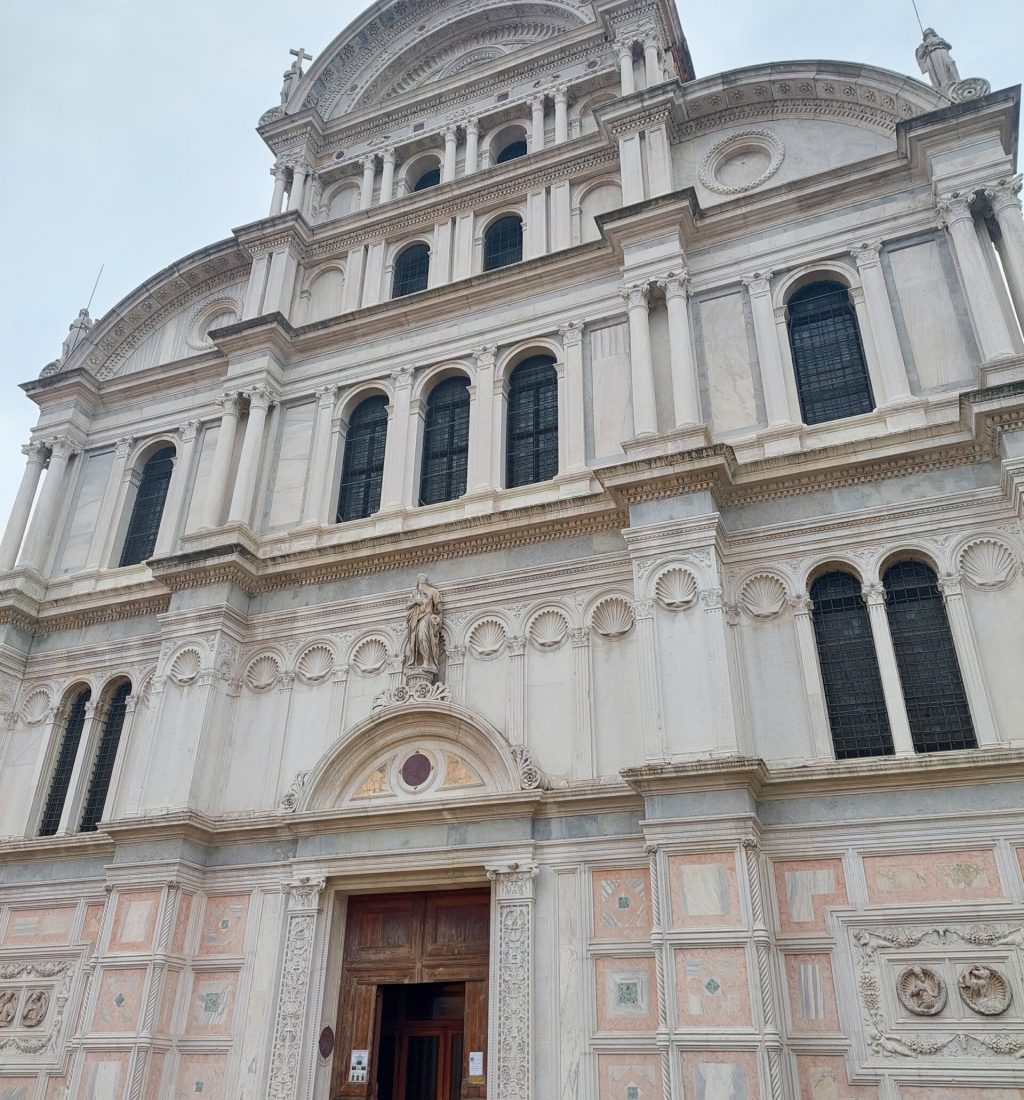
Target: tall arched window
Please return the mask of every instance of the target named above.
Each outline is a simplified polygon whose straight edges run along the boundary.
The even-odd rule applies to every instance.
[[[829,720],[836,759],[893,754],[894,749],[870,623],[859,582],[853,575],[834,570],[819,577],[810,588],[810,595],[813,605],[813,622]]]
[[[803,287],[788,299],[789,333],[798,392],[804,423],[816,424],[870,412],[874,404],[857,322],[847,287],[837,282],[821,281]]]
[[[340,491],[337,512],[337,522],[367,517],[375,513],[380,507],[388,418],[388,399],[381,395],[366,398],[357,406],[350,417],[346,434]]]
[[[522,219],[517,215],[508,215],[497,219],[488,226],[484,236],[484,270],[488,271],[520,262],[523,257],[523,228]]]
[[[155,547],[169,485],[174,466],[175,452],[174,447],[164,447],[154,453],[147,461],[143,467],[119,563],[121,567],[145,561],[151,556]]]
[[[426,289],[428,284],[430,255],[428,245],[421,243],[417,243],[409,246],[399,253],[394,264],[393,286],[392,297],[397,298]]]
[[[892,565],[883,575],[887,615],[914,746],[919,753],[973,748],[977,746],[966,695],[945,610],[935,572],[921,561],[905,560]]]
[[[524,360],[511,372],[508,385],[506,452],[506,486],[510,488],[552,479],[558,472],[558,425],[557,376],[553,357],[541,355]]]
[[[458,498],[466,491],[470,408],[468,380],[461,376],[446,378],[432,389],[427,401],[424,432],[419,504],[426,505]]]
[[[103,727],[92,768],[80,825],[80,832],[94,831],[103,814],[121,736],[127,712],[127,701],[131,691],[131,683],[126,681],[118,686],[110,697],[103,719]]]
[[[86,688],[76,693],[66,708],[60,745],[39,827],[39,836],[51,836],[57,833],[67,796],[78,750],[87,715],[86,709],[91,697],[91,690]]]

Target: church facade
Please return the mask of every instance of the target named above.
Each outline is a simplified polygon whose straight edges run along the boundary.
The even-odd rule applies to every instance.
[[[1024,1100],[1024,529],[1024,229],[1016,164],[1020,93],[959,76],[947,42],[928,30],[917,54],[924,80],[841,61],[777,62],[697,79],[672,0],[379,0],[314,59],[300,48],[258,130],[274,156],[270,214],[160,271],[96,321],[80,313],[58,358],[23,388],[40,409],[0,556],[0,1100]]]

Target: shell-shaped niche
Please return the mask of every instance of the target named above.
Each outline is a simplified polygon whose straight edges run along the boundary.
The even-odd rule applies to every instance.
[[[477,658],[492,658],[497,656],[504,646],[507,636],[503,624],[497,619],[490,618],[483,620],[475,625],[468,636],[468,646]]]
[[[629,632],[634,624],[634,614],[631,605],[624,599],[620,597],[609,597],[596,606],[591,616],[591,628],[602,637],[611,638],[621,637]]]
[[[32,724],[42,721],[46,716],[51,706],[51,697],[44,689],[37,689],[28,695],[23,705],[22,712],[25,721]]]
[[[690,571],[680,568],[671,568],[662,573],[655,584],[655,597],[660,606],[668,610],[677,611],[688,609],[696,604],[699,592],[696,579]]]
[[[265,691],[274,686],[282,668],[277,658],[270,654],[264,654],[255,658],[248,666],[244,675],[245,682],[253,691]]]
[[[564,614],[556,610],[549,609],[540,612],[531,619],[528,629],[528,635],[532,643],[539,649],[544,650],[557,648],[569,634],[569,621]]]
[[[324,644],[316,644],[306,649],[299,658],[296,667],[297,674],[303,682],[314,684],[321,682],[331,674],[334,668],[334,657],[331,648]]]
[[[202,667],[202,660],[199,651],[191,647],[180,652],[175,658],[171,665],[169,674],[172,680],[181,685],[187,685],[192,683],[197,679]]]
[[[771,618],[781,613],[786,605],[786,588],[779,578],[770,574],[759,574],[746,581],[741,590],[740,603],[744,611],[754,618]]]
[[[387,661],[389,656],[388,648],[380,638],[373,637],[365,640],[358,645],[352,655],[352,663],[358,671],[366,675],[371,675],[381,670]]]
[[[970,544],[962,552],[959,559],[961,569],[967,582],[978,588],[998,588],[1008,583],[1016,573],[1019,564],[1016,558],[1006,545],[994,539],[981,539]]]

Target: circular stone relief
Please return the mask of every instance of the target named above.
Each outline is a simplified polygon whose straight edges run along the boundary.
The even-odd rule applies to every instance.
[[[1008,1009],[1012,998],[1010,983],[998,970],[982,965],[975,964],[961,972],[958,983],[961,998],[968,1007],[981,1015],[990,1016],[1000,1015]]]
[[[780,168],[785,155],[784,143],[769,130],[744,130],[731,135],[712,147],[701,162],[698,172],[700,182],[709,190],[722,195],[733,195],[756,189],[769,180]]]
[[[414,789],[423,786],[430,777],[433,771],[433,765],[430,759],[422,753],[416,752],[407,758],[402,765],[400,771],[401,777],[406,786]]]
[[[916,966],[907,968],[901,972],[897,980],[897,994],[901,1004],[912,1014],[920,1016],[933,1016],[939,1014],[946,1005],[947,993],[945,984],[941,977],[930,968]]]

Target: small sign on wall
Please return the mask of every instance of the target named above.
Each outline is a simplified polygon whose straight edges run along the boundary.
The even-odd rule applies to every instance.
[[[368,1079],[368,1072],[369,1050],[363,1049],[363,1050],[351,1050],[349,1083],[366,1083]]]
[[[484,1052],[480,1051],[470,1051],[468,1059],[468,1079],[467,1084],[480,1085],[484,1084]]]

